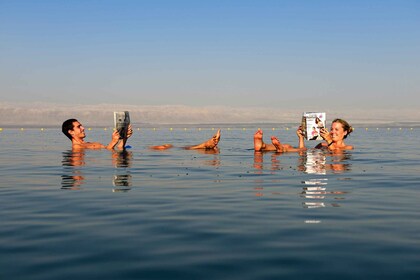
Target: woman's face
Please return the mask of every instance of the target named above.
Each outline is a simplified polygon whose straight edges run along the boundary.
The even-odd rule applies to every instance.
[[[332,138],[333,141],[338,141],[343,140],[346,135],[347,135],[347,131],[344,131],[342,124],[338,122],[333,122],[335,123],[332,123],[330,134]]]

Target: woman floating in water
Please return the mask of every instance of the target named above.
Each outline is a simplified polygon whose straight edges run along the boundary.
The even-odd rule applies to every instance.
[[[353,146],[345,144],[344,139],[354,130],[345,120],[339,119],[335,119],[332,123],[330,133],[326,128],[322,128],[320,132],[321,137],[325,140],[325,142],[318,144],[315,148],[319,149],[323,148],[327,148],[329,150],[349,150],[353,149]],[[306,150],[304,138],[301,127],[299,127],[296,133],[299,140],[298,147],[296,148],[288,144],[281,144],[277,137],[273,136],[271,138],[272,144],[268,144],[263,142],[263,132],[259,129],[254,135],[254,151],[265,151],[288,152],[297,152],[301,151]]]
[[[350,145],[346,145],[344,141],[351,132],[352,134],[353,128],[345,120],[341,119],[335,119],[332,123],[330,133],[326,128],[321,129],[320,133],[325,142],[319,144],[314,148],[327,148],[330,150],[351,150],[355,148]],[[301,142],[299,138],[299,143]]]

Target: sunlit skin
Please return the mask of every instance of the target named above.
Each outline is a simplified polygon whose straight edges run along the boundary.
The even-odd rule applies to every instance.
[[[199,150],[197,149],[204,150],[217,150],[217,146],[220,140],[221,135],[220,128],[211,138],[197,145],[185,147],[183,148],[190,150]],[[150,149],[159,150],[165,150],[173,147],[173,145],[171,144],[162,144],[164,145],[151,146]]]
[[[172,148],[174,146],[171,144],[163,144],[161,145],[152,146],[148,147],[151,149],[158,150],[164,150]]]
[[[348,132],[344,130],[343,125],[339,122],[333,122],[331,126],[331,131],[329,131],[325,128],[320,129],[320,133],[321,137],[326,141],[319,144],[314,148],[320,149],[321,148],[326,148],[332,151],[347,150],[351,150],[355,148],[350,145],[346,145],[344,141],[345,136],[348,135]],[[299,148],[305,148],[304,135],[300,126],[296,133],[298,137],[299,141]]]
[[[72,149],[70,156],[64,158],[63,164],[67,164],[73,166],[81,166],[85,165],[85,148],[81,144],[76,144]],[[112,150],[112,162],[115,167],[130,167],[132,159],[132,152]],[[85,178],[80,170],[74,168],[73,173],[77,175],[71,175],[63,178],[63,187],[67,189],[80,189],[79,187],[82,185]],[[79,136],[83,138],[83,126],[79,126]]]
[[[204,142],[200,144],[192,146],[186,147],[184,148],[187,149],[205,149],[207,150],[216,148],[220,140],[221,133],[220,132],[220,128],[211,138]]]
[[[321,129],[320,133],[322,137],[326,142],[321,143],[315,147],[317,148],[321,148],[326,147],[330,150],[350,150],[354,149],[354,147],[350,145],[346,145],[344,141],[344,137],[349,133],[345,131],[342,124],[338,122],[334,122],[331,126],[331,130],[329,132],[326,128]]]
[[[275,151],[280,153],[287,152],[297,152],[301,150],[302,149],[296,148],[288,144],[281,144],[277,137],[273,136],[271,138],[272,143],[270,144],[264,143],[263,138],[263,132],[260,128],[255,132],[254,137],[254,150],[259,152],[262,151]]]
[[[67,132],[72,136],[71,142],[72,140],[72,145],[73,149],[105,149],[112,150],[118,145],[118,149],[123,149],[126,139],[124,141],[120,141],[119,134],[117,130],[113,130],[112,138],[109,144],[106,146],[98,142],[85,142],[84,139],[86,136],[85,129],[81,123],[76,120],[73,124],[73,128]],[[130,124],[127,134],[128,139],[132,134],[132,129]]]
[[[326,148],[332,151],[349,150],[353,149],[353,146],[345,144],[344,139],[352,130],[348,123],[341,119],[337,119],[332,123],[330,133],[326,128],[321,128],[320,133],[321,137],[326,141],[319,144],[314,148]],[[300,152],[306,150],[305,143],[304,134],[301,127],[299,127],[296,132],[298,139],[298,147],[296,148],[288,144],[284,144],[280,142],[278,138],[274,136],[271,137],[272,144],[264,143],[263,138],[263,133],[261,129],[257,130],[254,135],[254,150],[259,152],[262,151],[275,151],[279,153],[290,152]],[[345,130],[342,123],[345,123],[346,128]]]
[[[273,144],[268,144],[264,143],[263,138],[263,131],[260,129],[259,129],[255,132],[254,137],[254,150],[257,151],[275,151],[276,149]]]

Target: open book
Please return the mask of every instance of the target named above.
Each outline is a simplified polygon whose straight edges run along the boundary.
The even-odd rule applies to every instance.
[[[302,116],[302,125],[301,123],[302,130],[306,139],[309,140],[322,140],[322,137],[320,135],[320,129],[324,128],[326,123],[326,113],[324,112],[320,113],[314,112],[304,112]]]
[[[129,124],[130,124],[130,119],[129,112],[127,111],[123,111],[119,112],[114,112],[114,126],[117,131],[118,129],[118,131],[120,135],[120,139],[122,139],[126,138],[127,133]]]

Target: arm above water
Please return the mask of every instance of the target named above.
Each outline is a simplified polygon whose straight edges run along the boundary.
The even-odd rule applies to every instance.
[[[352,150],[355,148],[354,147],[350,145],[346,145],[344,142],[344,140],[336,141],[333,140],[331,135],[329,131],[325,128],[324,128],[320,130],[320,134],[323,139],[325,140],[325,142],[318,144],[315,148],[326,148],[331,151],[336,150]]]
[[[305,144],[304,134],[303,133],[302,128],[303,127],[299,126],[296,132],[296,133],[298,137],[298,149],[302,150],[306,149]]]
[[[126,137],[124,139],[120,139],[119,144],[118,142],[117,148],[120,150],[124,150],[125,148],[126,143],[128,139],[129,138],[130,138],[133,133],[132,127],[130,123],[127,130]]]
[[[112,138],[110,142],[107,146],[103,146],[103,148],[105,148],[109,150],[113,150],[116,145],[118,144],[120,136],[117,130],[114,130],[112,136]]]

